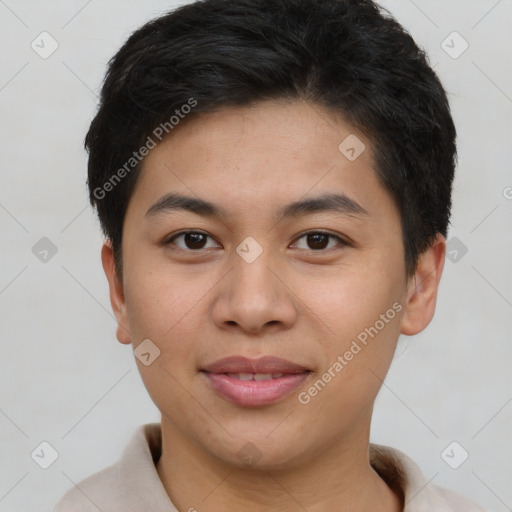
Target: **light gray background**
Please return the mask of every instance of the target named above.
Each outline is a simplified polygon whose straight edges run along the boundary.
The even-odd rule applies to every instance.
[[[62,494],[74,483],[115,461],[138,424],[159,420],[158,412],[146,394],[129,347],[118,344],[100,257],[101,236],[99,226],[87,202],[85,181],[86,155],[82,148],[83,138],[94,113],[106,63],[130,33],[144,22],[176,5],[173,1],[97,0],[44,1],[0,0],[0,141],[1,147],[0,230],[1,234],[0,273],[1,356],[0,369],[0,512],[50,511]],[[494,512],[512,511],[512,448],[509,435],[512,430],[511,326],[512,300],[512,199],[512,143],[512,0],[391,0],[383,2],[427,51],[449,94],[458,133],[459,163],[455,185],[453,219],[449,238],[457,237],[469,251],[456,262],[446,261],[435,320],[422,334],[400,340],[397,355],[376,404],[371,441],[398,447],[413,458],[432,482],[460,492]],[[54,464],[44,471],[29,456],[42,441],[48,441],[60,455]],[[470,453],[468,460],[457,469],[450,468],[440,454],[454,440]],[[30,46],[42,31],[48,31],[60,46],[48,59],[42,59]],[[455,30],[469,43],[469,47],[457,60],[449,56],[440,45]],[[31,251],[42,237],[49,237],[59,251],[44,264]],[[457,51],[460,41],[448,42]]]

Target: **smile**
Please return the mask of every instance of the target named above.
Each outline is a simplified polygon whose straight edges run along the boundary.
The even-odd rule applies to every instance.
[[[257,359],[251,359],[241,356],[233,356],[221,359],[207,366],[200,372],[206,379],[207,385],[218,395],[225,400],[243,407],[255,407],[267,405],[280,401],[297,389],[312,372],[305,367],[277,357],[267,356]]]

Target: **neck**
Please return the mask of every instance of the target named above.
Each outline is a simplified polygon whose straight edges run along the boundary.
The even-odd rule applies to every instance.
[[[299,462],[284,469],[264,470],[232,466],[213,456],[196,444],[192,443],[162,417],[162,454],[157,465],[158,474],[171,500],[179,510],[206,512],[232,512],[243,510],[250,512],[294,512],[306,510],[310,512],[330,511],[349,512],[371,510],[375,512],[402,512],[403,506],[402,501],[387,485],[370,465],[368,449],[368,432],[359,435],[356,443],[343,440],[321,453],[316,452],[309,460]]]

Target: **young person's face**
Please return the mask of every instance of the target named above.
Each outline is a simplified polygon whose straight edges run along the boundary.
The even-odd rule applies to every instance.
[[[399,333],[413,334],[424,328],[432,318],[445,245],[442,236],[423,256],[413,280],[406,277],[400,218],[393,200],[377,179],[369,140],[339,118],[309,103],[264,102],[250,108],[230,108],[186,121],[147,156],[123,223],[123,287],[115,277],[112,254],[108,244],[103,247],[103,263],[110,283],[112,304],[119,322],[118,339],[135,347],[148,338],[161,352],[148,367],[137,360],[144,383],[162,415],[165,428],[184,443],[231,464],[243,465],[243,455],[255,454],[259,468],[276,468],[298,464],[338,447],[356,444],[367,438],[374,400],[391,362]],[[274,381],[244,381],[222,373],[252,373],[238,365],[210,368],[214,362],[233,355],[255,360],[268,355],[286,360],[297,367],[266,366],[257,373],[286,374]],[[215,204],[222,216],[196,213],[183,209],[150,209],[170,192]],[[328,194],[340,194],[339,209],[297,210],[294,215],[280,216],[278,212],[291,203],[319,198]],[[353,162],[338,147],[352,133],[367,147]],[[177,236],[186,231],[205,235]]]

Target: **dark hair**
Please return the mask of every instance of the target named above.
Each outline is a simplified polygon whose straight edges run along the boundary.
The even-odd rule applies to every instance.
[[[377,174],[391,194],[400,212],[407,272],[413,274],[420,254],[431,245],[438,232],[446,236],[451,211],[451,189],[456,161],[455,130],[446,94],[425,53],[399,23],[386,11],[370,0],[202,0],[181,7],[147,23],[132,34],[110,62],[101,93],[100,107],[87,133],[84,145],[89,152],[88,181],[91,204],[96,207],[104,234],[112,243],[118,272],[122,275],[122,232],[125,213],[140,170],[138,149],[154,141],[156,129],[170,134],[180,113],[189,112],[192,117],[224,106],[245,106],[267,99],[305,99],[338,113],[371,139]]]

